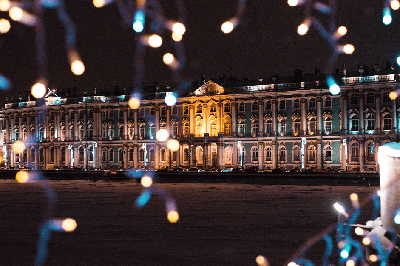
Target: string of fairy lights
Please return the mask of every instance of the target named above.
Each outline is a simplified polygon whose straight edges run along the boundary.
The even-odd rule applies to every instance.
[[[171,69],[174,81],[181,82],[180,72],[185,66],[186,60],[182,42],[186,30],[185,23],[185,12],[183,0],[176,0],[175,4],[179,15],[178,21],[166,18],[162,5],[159,1],[138,0],[134,1],[112,0],[93,0],[93,5],[98,8],[113,4],[117,6],[124,24],[130,25],[140,39],[136,44],[134,85],[138,88],[131,96],[128,103],[130,108],[136,109],[140,108],[141,98],[140,88],[145,71],[145,51],[147,47],[154,48],[160,47],[164,41],[160,34],[165,30],[170,31],[175,50],[163,55],[163,62]],[[385,248],[379,239],[374,239],[375,235],[369,233],[374,227],[356,227],[355,234],[362,236],[362,240],[357,240],[352,237],[353,228],[365,203],[360,203],[357,194],[351,194],[352,211],[350,215],[338,202],[335,207],[344,219],[308,240],[292,257],[287,266],[308,265],[316,265],[306,257],[307,250],[322,239],[326,246],[325,252],[321,258],[322,265],[331,265],[333,252],[337,249],[340,255],[338,265],[354,266],[366,264],[366,259],[370,262],[380,261],[384,265],[394,247]],[[38,73],[37,81],[32,85],[31,94],[41,103],[41,108],[45,109],[44,98],[48,85],[48,79],[45,41],[46,34],[43,24],[43,10],[47,8],[56,10],[59,19],[65,29],[65,40],[68,57],[72,74],[81,75],[85,72],[85,65],[82,61],[76,46],[76,30],[73,22],[66,11],[64,0],[40,0],[19,2],[6,0],[0,0],[0,12],[8,12],[10,19],[34,28],[36,35],[36,49]],[[350,44],[341,44],[340,39],[348,32],[345,26],[336,27],[336,0],[330,0],[328,4],[313,0],[288,0],[288,6],[305,6],[304,21],[298,27],[298,34],[303,35],[307,33],[310,27],[315,27],[321,36],[327,40],[332,53],[326,71],[326,81],[331,93],[335,95],[340,94],[340,88],[332,74],[334,66],[340,54],[352,54],[356,48]],[[31,172],[20,171],[15,175],[18,183],[27,183],[36,182],[44,189],[48,204],[44,222],[40,227],[37,253],[35,265],[44,265],[47,254],[47,245],[52,231],[72,232],[78,226],[73,218],[62,219],[53,217],[53,211],[56,200],[56,194],[46,179],[40,171]],[[167,218],[170,223],[178,223],[179,217],[176,203],[170,194],[154,183],[154,177],[147,173],[133,171],[127,171],[130,178],[140,178],[143,190],[134,203],[137,208],[142,208],[148,203],[152,195],[158,195],[164,199]],[[221,31],[226,34],[230,33],[241,23],[246,5],[246,0],[238,0],[236,13],[221,25]],[[166,129],[161,129],[156,135],[157,142],[166,143],[169,150],[176,152],[179,148],[179,141],[170,137],[170,133]],[[382,22],[386,25],[390,24],[392,20],[391,12],[400,8],[399,0],[384,0]],[[12,144],[12,150],[17,153],[21,153],[31,145],[36,145],[34,138],[23,141],[18,140]],[[379,206],[378,194],[374,194],[369,200],[374,201],[374,211],[371,216],[374,221],[378,220]],[[0,34],[4,34],[11,30],[11,25],[9,20],[2,18],[0,22]],[[13,86],[8,78],[0,74],[0,89],[8,89]],[[166,95],[165,101],[168,106],[173,106],[176,102],[176,94],[172,92]],[[157,24],[155,32],[147,33],[146,29],[147,19]],[[257,265],[264,266],[269,265],[268,259],[261,255],[256,258]],[[365,253],[372,242],[378,254],[372,254],[365,259]],[[325,26],[313,11],[320,15],[329,17],[329,24]],[[395,218],[395,223],[400,223],[400,210]],[[396,235],[392,242],[396,244]],[[331,235],[336,233],[336,239]]]

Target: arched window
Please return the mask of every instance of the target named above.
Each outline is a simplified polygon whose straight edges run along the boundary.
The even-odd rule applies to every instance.
[[[316,107],[316,99],[314,98],[310,98],[309,103],[309,109],[315,109]]]
[[[375,159],[374,143],[375,142],[372,141],[368,142],[368,143],[366,147],[367,148],[366,155],[368,161],[374,161]]]
[[[279,161],[281,162],[285,162],[286,160],[286,147],[284,146],[280,146],[279,149]]]
[[[350,118],[350,123],[351,123],[350,127],[350,131],[357,132],[359,131],[359,118],[357,114],[353,114]]]
[[[240,101],[238,104],[238,111],[240,112],[244,112],[245,110],[245,105],[243,101]]]
[[[85,134],[85,129],[83,125],[79,125],[79,140],[82,140],[84,138]]]
[[[296,110],[300,109],[300,101],[297,97],[293,102],[293,109]]]
[[[39,127],[39,136],[38,137],[40,142],[43,141],[44,137],[44,127],[40,126],[42,127]]]
[[[183,160],[186,162],[188,162],[189,158],[189,152],[188,148],[184,148],[183,153]]]
[[[22,130],[22,140],[26,140],[28,135],[27,130],[28,129],[24,127]]]
[[[119,162],[123,162],[124,160],[124,153],[123,149],[119,149],[118,154],[118,160]]]
[[[102,158],[101,159],[103,160],[100,160],[104,163],[107,162],[107,151],[108,150],[104,149],[102,151]]]
[[[189,123],[185,122],[184,124],[183,122],[183,134],[184,136],[188,136],[189,134]]]
[[[294,145],[293,152],[293,161],[295,162],[299,162],[301,159],[301,149],[300,147],[296,145],[295,147]]]
[[[92,140],[93,138],[93,125],[88,125],[87,128],[88,140]]]
[[[390,131],[392,128],[392,119],[390,114],[388,113],[383,116],[383,130]]]
[[[258,135],[259,129],[258,121],[257,119],[253,119],[251,125],[251,133],[253,137],[256,137]]]
[[[309,120],[308,125],[309,123],[308,127],[309,125],[309,133],[310,135],[314,135],[316,132],[316,119],[315,117],[311,117]]]
[[[324,148],[324,161],[328,161],[328,162],[332,161],[332,158],[333,150],[331,145],[326,145]]]
[[[160,150],[160,161],[165,162],[166,160],[166,150],[167,149],[163,148],[161,149]]]
[[[352,143],[350,147],[351,151],[350,150],[351,154],[351,161],[359,161],[359,144],[355,142],[353,143]]]
[[[244,137],[245,135],[245,124],[243,120],[241,120],[240,122],[239,120],[238,129],[238,133],[239,137]]]
[[[210,112],[212,113],[216,112],[216,105],[215,104],[211,104],[210,107]]]
[[[156,134],[155,130],[155,126],[154,124],[150,124],[149,129],[149,131],[150,139],[154,139],[155,137],[155,132]]]
[[[265,133],[269,134],[272,133],[272,120],[270,119],[266,119],[264,125],[265,123],[264,127],[265,129]]]
[[[315,162],[316,160],[316,147],[314,145],[310,145],[312,146],[309,146],[308,151],[308,161],[311,162]]]
[[[139,160],[140,162],[144,162],[145,160],[145,151],[142,147],[139,151]]]
[[[61,165],[66,165],[66,149],[65,147],[61,147],[60,151],[61,153]]]
[[[198,105],[197,105],[196,109],[196,113],[202,113],[202,105],[200,104]]]
[[[134,155],[134,149],[130,148],[128,151],[128,161],[133,161]]]
[[[210,136],[218,136],[217,129],[217,123],[216,119],[213,119],[210,124]]]
[[[55,157],[55,151],[54,147],[51,147],[50,150],[50,154],[49,163],[54,163]]]
[[[66,134],[66,130],[65,126],[61,126],[60,133],[60,135],[61,141],[65,141]]]
[[[252,104],[252,112],[258,112],[258,102],[257,101],[253,101]]]
[[[265,149],[265,161],[269,161],[268,162],[272,161],[272,148],[269,146],[268,145]]]
[[[108,130],[109,140],[113,140],[114,138],[114,127],[113,126],[109,126]]]
[[[110,162],[114,162],[114,151],[112,147],[111,149],[109,149],[108,157],[108,161]]]
[[[329,116],[325,118],[324,121],[325,134],[327,134],[327,135],[332,133],[332,118]]]
[[[375,114],[373,113],[370,113],[366,114],[366,129],[367,131],[371,131],[375,130]]]
[[[285,119],[281,119],[279,122],[279,129],[278,127],[280,135],[282,135],[282,136],[286,134],[286,121]]]
[[[259,156],[258,152],[258,148],[257,146],[253,146],[251,149],[251,161],[254,162],[258,162],[258,158]]]
[[[139,127],[139,139],[144,139],[145,137],[145,126],[144,124],[140,124]]]
[[[156,161],[155,160],[155,152],[154,148],[151,148],[149,151],[149,160],[152,162]]]
[[[84,161],[84,149],[83,147],[79,147],[78,154],[78,159],[79,163],[83,163]]]
[[[233,161],[233,150],[231,146],[229,146],[225,148],[225,164],[230,165],[232,165]]]
[[[197,137],[201,137],[203,136],[202,132],[203,134],[202,129],[202,120],[200,119],[196,121],[196,135]]]
[[[301,130],[301,123],[299,118],[294,118],[293,123],[293,132],[295,136],[298,136],[300,134]]]
[[[198,164],[203,164],[203,148],[201,146],[197,146],[199,147],[196,147],[196,159]]]
[[[332,104],[332,102],[331,97],[327,96],[325,99],[325,108],[331,108]]]

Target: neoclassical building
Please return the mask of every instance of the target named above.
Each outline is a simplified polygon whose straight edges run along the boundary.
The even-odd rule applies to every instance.
[[[139,109],[130,109],[128,103],[131,91],[115,91],[114,95],[85,94],[80,96],[50,90],[43,100],[20,100],[6,103],[0,114],[0,138],[1,166],[8,168],[40,168],[121,169],[132,168],[161,169],[167,167],[197,167],[202,169],[247,168],[256,168],[260,170],[285,169],[316,169],[324,171],[334,169],[353,171],[378,171],[377,148],[387,142],[398,141],[398,100],[389,98],[389,93],[397,90],[399,83],[399,74],[377,74],[371,75],[341,76],[337,78],[341,88],[340,95],[331,95],[323,79],[313,75],[284,79],[273,78],[254,80],[240,80],[229,78],[206,82],[180,93],[175,106],[167,106],[164,99],[169,87],[145,89]],[[178,151],[170,151],[165,143],[155,139],[156,131],[163,128],[168,129],[171,138],[179,140],[180,146]],[[13,152],[12,145],[17,139],[25,142],[27,148],[21,153]]]

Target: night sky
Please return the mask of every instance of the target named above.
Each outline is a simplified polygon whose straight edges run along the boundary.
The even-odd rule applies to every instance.
[[[304,6],[290,8],[285,0],[263,1],[259,0],[247,1],[246,8],[239,26],[231,33],[227,35],[221,32],[220,27],[223,22],[234,16],[237,10],[237,2],[230,0],[183,0],[185,7],[186,31],[182,42],[186,58],[186,64],[181,74],[182,80],[193,81],[199,80],[202,74],[208,79],[232,75],[239,78],[256,79],[273,75],[285,76],[292,75],[295,69],[301,69],[306,73],[313,73],[316,66],[323,71],[331,54],[329,46],[314,27],[304,36],[298,36],[296,27],[305,19]],[[65,48],[63,25],[58,20],[54,10],[48,9],[45,13],[49,87],[62,89],[76,87],[81,91],[86,90],[91,91],[95,87],[101,90],[112,89],[115,85],[128,88],[133,86],[135,74],[135,49],[138,36],[131,27],[123,24],[120,14],[114,3],[97,10],[90,0],[66,0],[67,10],[77,29],[77,48],[86,67],[85,73],[81,76],[76,76],[71,73]],[[382,1],[354,0],[350,1],[338,0],[337,26],[343,25],[347,27],[349,33],[340,40],[341,44],[352,43],[355,47],[355,52],[351,55],[340,55],[336,64],[339,69],[345,63],[348,69],[356,69],[359,64],[368,65],[371,69],[376,63],[384,67],[386,60],[394,63],[400,50],[400,36],[398,31],[400,23],[400,11],[393,11],[393,22],[387,27],[382,22]],[[12,88],[7,91],[0,91],[0,98],[3,102],[7,94],[15,99],[27,92],[38,76],[35,48],[35,34],[34,29],[12,21],[10,32],[0,36],[0,72],[11,80]],[[151,85],[155,82],[165,85],[175,86],[170,70],[162,61],[163,54],[174,51],[169,31],[163,31],[163,45],[159,48],[146,48],[145,57],[145,74],[142,85]],[[179,19],[175,1],[161,1],[166,17],[175,20]],[[315,11],[314,16],[322,21],[324,27],[328,26],[327,16]],[[151,33],[151,19],[147,18],[145,33]],[[1,17],[8,18],[8,13],[2,13]]]

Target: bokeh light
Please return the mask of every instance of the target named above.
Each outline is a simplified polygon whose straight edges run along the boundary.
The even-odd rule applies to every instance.
[[[355,266],[355,262],[354,261],[350,259],[351,260],[347,260],[346,262],[346,266]]]
[[[7,33],[10,30],[11,26],[10,22],[6,19],[0,19],[0,33],[5,34],[3,33]]]
[[[25,152],[23,151],[27,148],[26,147],[25,143],[19,140],[15,142],[14,142],[11,147],[12,150],[16,153],[20,153]]]
[[[167,140],[169,136],[169,132],[165,129],[160,129],[156,134],[156,138],[157,140],[162,142]]]
[[[372,262],[377,262],[378,260],[378,256],[374,254],[371,255],[367,258]]]
[[[292,6],[297,6],[299,4],[299,0],[288,0],[287,2],[289,6],[294,7]]]
[[[9,0],[0,0],[0,11],[5,12],[9,11],[10,7],[10,3]]]
[[[9,16],[12,20],[17,21],[18,21],[22,20],[24,13],[24,11],[20,8],[16,6],[13,6],[13,7],[9,9]]]
[[[397,0],[392,0],[390,4],[391,8],[394,10],[398,10],[400,7],[400,2]]]
[[[231,21],[228,21],[224,22],[221,26],[221,31],[225,33],[226,34],[227,34],[233,31],[234,26],[232,22]]]
[[[26,171],[20,171],[16,173],[16,177],[15,178],[18,183],[27,183],[29,180],[29,173]]]
[[[338,33],[342,36],[344,36],[347,32],[347,28],[344,26],[340,26],[338,29]]]
[[[141,102],[140,98],[136,96],[132,96],[129,100],[128,103],[130,108],[133,109],[138,109],[140,106]]]
[[[347,54],[352,54],[354,52],[355,48],[352,44],[345,44],[347,45],[343,46],[343,52]]]
[[[355,234],[361,236],[364,234],[364,230],[360,227],[356,227],[355,230]]]
[[[154,34],[150,36],[148,40],[148,43],[151,47],[156,48],[160,47],[162,44],[162,39],[159,35],[155,34]]]
[[[34,84],[31,89],[31,94],[36,98],[42,98],[44,97],[46,92],[46,88],[44,84],[40,82],[38,82]]]
[[[164,54],[163,58],[163,62],[168,65],[174,62],[175,59],[173,54],[169,53],[165,53],[167,54]]]
[[[144,175],[141,179],[141,184],[142,186],[147,188],[151,186],[152,186],[153,183],[153,179],[149,176],[148,175]]]
[[[170,149],[172,151],[178,151],[179,149],[179,145],[180,147],[179,141],[175,139],[171,139],[167,141],[167,145],[168,149]]]
[[[260,266],[265,266],[269,265],[268,261],[267,260],[264,256],[260,255],[256,257],[256,263]]]
[[[186,29],[184,25],[185,24],[183,24],[179,22],[175,23],[174,23],[172,28],[173,32],[177,34],[182,35],[185,33]]]
[[[68,219],[63,220],[62,225],[63,230],[67,232],[71,232],[75,230],[77,226],[77,224],[75,220],[70,218],[66,218]]]
[[[391,12],[389,7],[385,7],[383,11],[383,15],[382,22],[386,25],[387,25],[391,24],[392,20]]]
[[[395,91],[393,91],[389,93],[389,96],[391,100],[395,100],[397,97],[397,92]]]
[[[84,73],[85,69],[85,67],[82,61],[78,60],[76,60],[71,63],[71,71],[76,75],[82,75]]]
[[[165,102],[167,106],[172,106],[176,104],[177,98],[174,94],[175,93],[167,93],[165,97]]]
[[[176,42],[180,42],[182,40],[183,36],[174,32],[172,32],[172,39]]]
[[[169,213],[168,211],[167,218],[170,223],[177,223],[179,219],[179,215],[177,211],[170,211]]]
[[[298,26],[298,30],[297,31],[299,35],[304,35],[308,32],[309,26],[307,24],[303,23],[302,24]]]
[[[370,245],[371,241],[369,237],[365,237],[362,239],[362,243],[367,246]]]

